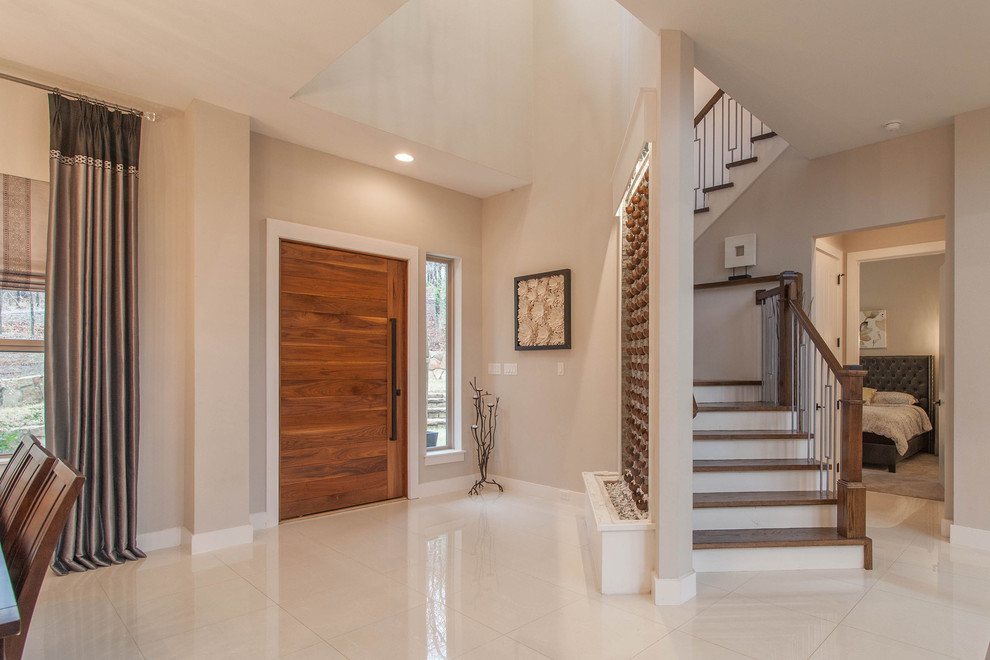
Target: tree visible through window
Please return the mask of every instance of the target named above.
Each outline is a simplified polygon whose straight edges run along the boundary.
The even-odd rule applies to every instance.
[[[451,318],[452,309],[451,260],[430,256],[426,263],[426,332],[427,356],[427,449],[451,448],[453,440],[448,433],[449,425],[452,421],[451,414],[452,349],[451,334],[452,325]]]
[[[0,290],[0,454],[12,454],[24,432],[30,432],[44,442],[44,349],[45,293],[40,291]]]

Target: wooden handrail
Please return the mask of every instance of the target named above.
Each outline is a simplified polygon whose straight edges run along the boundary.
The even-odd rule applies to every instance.
[[[777,371],[780,376],[779,386],[780,404],[797,405],[790,400],[793,387],[800,387],[799,383],[792,383],[787,374],[793,373],[791,368],[797,359],[790,347],[795,327],[808,338],[821,358],[835,377],[842,394],[838,401],[840,417],[838,438],[839,448],[838,478],[836,482],[837,516],[836,527],[839,534],[848,538],[866,538],[866,493],[862,478],[862,442],[863,384],[866,371],[859,365],[843,365],[835,356],[827,343],[805,312],[800,303],[801,274],[796,273],[782,273],[780,277],[781,285],[770,290],[761,290],[756,293],[756,304],[780,296],[779,328],[781,349]],[[872,555],[868,553],[865,567],[872,567]]]
[[[758,290],[756,293],[756,298],[757,304],[761,303],[762,301],[775,296],[781,296],[785,293],[785,289],[782,285],[769,290]]]
[[[722,97],[725,93],[722,89],[718,89],[716,92],[695,117],[694,122],[694,126],[697,126],[702,121],[704,117],[715,105]]]
[[[831,349],[802,308],[793,300],[788,300],[790,310],[795,316],[798,322],[807,334],[831,370],[837,378],[841,378],[847,370],[834,355]]]

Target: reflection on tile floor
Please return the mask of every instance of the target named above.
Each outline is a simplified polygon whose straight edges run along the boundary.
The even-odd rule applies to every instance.
[[[990,643],[990,554],[952,546],[938,536],[943,503],[869,492],[869,533],[876,543],[876,570],[790,571],[698,575],[698,598],[680,606],[654,607],[649,596],[600,596],[595,588],[581,510],[558,502],[509,494],[471,499],[454,495],[387,504],[296,522],[257,533],[255,543],[192,557],[184,547],[152,552],[147,559],[88,573],[46,578],[27,644],[25,658],[283,658],[308,659],[371,658],[560,658],[791,659],[984,658]]]

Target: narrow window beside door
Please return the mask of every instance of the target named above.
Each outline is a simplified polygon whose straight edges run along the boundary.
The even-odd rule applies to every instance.
[[[452,260],[428,255],[426,263],[426,293],[427,391],[427,451],[454,448],[452,406],[453,395],[452,386],[454,369],[452,340],[453,328],[453,301]]]

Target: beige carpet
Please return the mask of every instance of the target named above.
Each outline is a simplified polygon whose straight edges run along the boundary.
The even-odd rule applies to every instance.
[[[890,473],[885,469],[863,468],[863,481],[867,490],[932,500],[944,501],[944,488],[938,481],[938,456],[926,453],[919,453],[897,464],[896,473]]]

